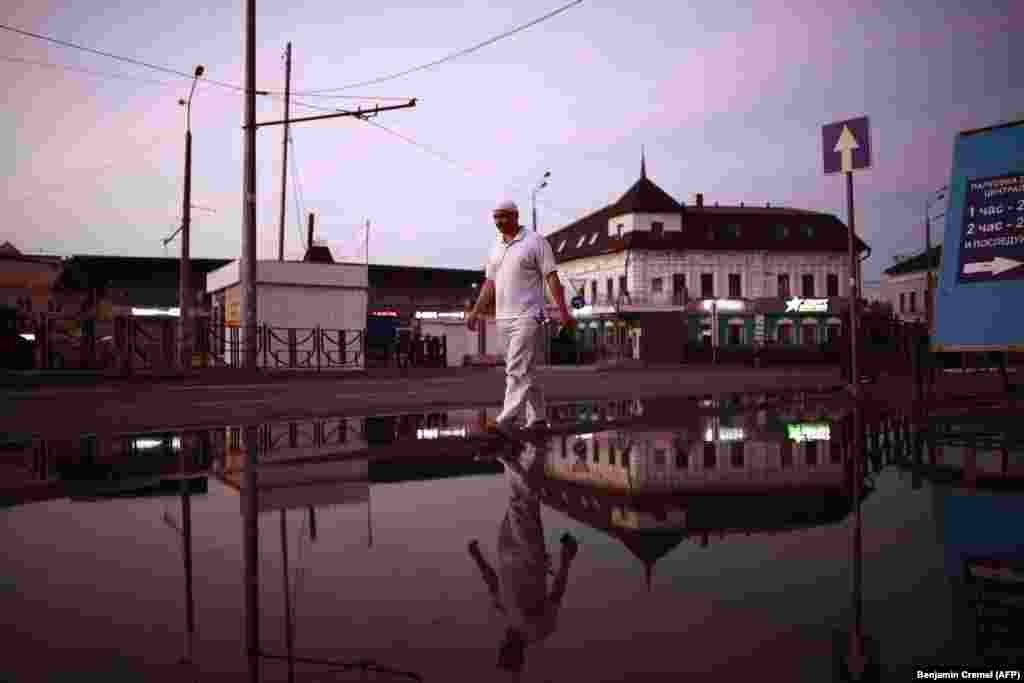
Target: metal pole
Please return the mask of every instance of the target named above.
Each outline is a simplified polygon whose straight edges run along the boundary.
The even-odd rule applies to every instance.
[[[534,232],[538,231],[537,230],[537,224],[536,201],[536,189],[532,194],[532,227]]]
[[[850,333],[851,355],[850,370],[851,390],[855,398],[859,395],[859,375],[857,357],[859,292],[857,275],[858,269],[857,255],[855,251],[854,240],[855,229],[854,210],[853,179],[852,171],[846,171],[847,187],[848,221],[848,245],[850,266],[849,283]]]
[[[242,287],[245,360],[244,365],[248,370],[255,370],[257,366],[256,336],[257,332],[257,300],[256,277],[257,268],[256,219],[256,129],[255,121],[256,73],[255,45],[256,41],[255,0],[245,0],[245,83],[243,183],[243,224],[241,269],[240,278]]]
[[[285,61],[285,69],[286,73],[285,84],[284,115],[285,123],[283,128],[281,181],[279,221],[279,237],[278,260],[284,262],[284,240],[286,213],[286,194],[287,174],[289,127],[287,122],[289,118],[290,98],[291,52],[291,41],[286,44]]]
[[[182,231],[181,254],[179,269],[179,317],[177,355],[181,367],[185,369],[189,367],[186,338],[188,330],[190,306],[190,233],[191,157],[192,137],[190,127],[186,130],[185,145],[185,170],[182,215]]]

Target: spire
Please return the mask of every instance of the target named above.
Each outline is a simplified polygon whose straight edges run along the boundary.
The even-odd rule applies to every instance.
[[[646,178],[646,174],[645,155],[644,147],[642,144],[641,149],[641,178]]]

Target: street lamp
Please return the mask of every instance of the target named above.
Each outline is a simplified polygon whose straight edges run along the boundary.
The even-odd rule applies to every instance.
[[[925,202],[925,246],[926,274],[926,320],[928,333],[930,336],[934,317],[933,308],[934,308],[932,275],[933,261],[931,251],[931,234],[930,225],[931,217],[930,212],[932,203],[944,199],[949,186],[944,186],[929,195]]]
[[[533,231],[537,232],[537,223],[536,200],[537,193],[542,189],[548,185],[547,178],[551,175],[550,171],[546,171],[542,177],[542,181],[534,189],[531,196],[532,202],[532,215]]]
[[[191,313],[190,290],[190,260],[191,158],[192,138],[190,124],[191,101],[199,78],[203,75],[204,67],[200,64],[195,69],[188,100],[179,99],[179,105],[184,106],[186,111],[185,164],[182,215],[182,227],[181,258],[179,270],[179,320],[177,346],[177,355],[182,368],[189,368],[189,359],[187,335],[190,328]]]

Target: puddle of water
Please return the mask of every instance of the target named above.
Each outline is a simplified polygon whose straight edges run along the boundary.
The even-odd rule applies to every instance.
[[[933,445],[914,453],[887,422],[867,425],[868,458],[853,458],[849,410],[828,397],[760,395],[663,401],[602,401],[550,406],[551,435],[507,443],[482,436],[487,410],[289,421],[242,427],[4,443],[0,458],[5,484],[0,526],[3,627],[0,675],[18,680],[111,672],[146,680],[205,678],[276,681],[297,680],[348,680],[363,673],[385,680],[497,680],[521,664],[523,680],[656,680],[667,675],[730,680],[771,670],[790,680],[829,680],[850,661],[850,632],[862,634],[870,666],[891,677],[934,663],[995,662],[966,601],[965,562],[976,555],[1005,560],[1024,544],[1019,525],[1004,524],[1024,510],[1023,497],[987,485],[1017,480],[1021,456],[980,452],[965,461],[961,447]]]

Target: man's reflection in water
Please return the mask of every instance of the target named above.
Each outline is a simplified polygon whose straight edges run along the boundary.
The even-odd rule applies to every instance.
[[[570,564],[578,552],[578,543],[572,535],[565,533],[561,538],[560,558],[558,572],[551,572],[551,561],[546,549],[538,494],[531,489],[529,482],[532,475],[543,470],[547,448],[526,442],[519,453],[509,452],[498,457],[505,466],[511,492],[508,510],[499,528],[498,543],[499,572],[495,572],[481,553],[478,541],[474,539],[469,544],[469,552],[478,567],[491,595],[495,612],[505,623],[504,638],[499,650],[498,667],[508,671],[520,672],[524,666],[526,646],[542,641],[554,632],[560,604],[565,592]],[[549,573],[556,575],[549,594],[547,581]]]

